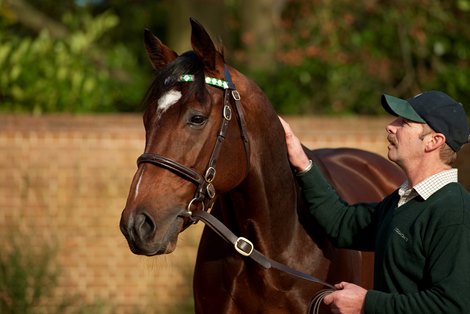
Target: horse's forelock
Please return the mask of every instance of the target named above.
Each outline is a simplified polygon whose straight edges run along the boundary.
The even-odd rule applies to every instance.
[[[182,84],[179,80],[180,76],[186,74],[190,74],[194,76],[194,82],[188,83],[187,93],[183,94],[182,101],[189,99],[192,95],[196,95],[197,99],[202,103],[204,102],[205,91],[205,84],[204,65],[192,50],[183,54],[170,63],[168,65],[158,72],[152,84],[149,89],[144,103],[148,106],[155,106],[157,101],[160,96],[173,89],[178,84]]]

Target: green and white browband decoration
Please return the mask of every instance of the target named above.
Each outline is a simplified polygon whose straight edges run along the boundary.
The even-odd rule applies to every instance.
[[[225,89],[228,89],[229,87],[228,83],[225,81],[220,79],[208,77],[205,77],[205,83],[211,85]],[[194,80],[194,75],[190,74],[187,74],[179,76],[178,81],[179,82],[193,82]]]

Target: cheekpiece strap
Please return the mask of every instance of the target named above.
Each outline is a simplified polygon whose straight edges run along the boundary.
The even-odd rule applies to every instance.
[[[233,90],[236,90],[236,88],[233,82],[232,81],[230,71],[228,69],[227,65],[224,65],[224,76],[229,88]]]

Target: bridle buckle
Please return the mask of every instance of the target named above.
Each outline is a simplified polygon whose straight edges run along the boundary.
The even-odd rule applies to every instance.
[[[225,120],[229,121],[231,120],[232,112],[231,107],[226,104],[225,106],[224,104],[223,115]]]
[[[214,187],[212,183],[209,183],[206,188],[206,191],[208,195],[211,198],[209,199],[213,199],[215,197],[216,193],[215,187]]]
[[[204,178],[207,183],[211,183],[214,179],[216,174],[216,170],[215,168],[211,166],[212,167],[208,167],[205,173]]]
[[[243,237],[239,237],[234,244],[234,247],[236,251],[240,254],[244,256],[250,256],[252,253],[254,249],[254,247],[253,243],[249,240]]]
[[[235,100],[239,101],[241,98],[239,92],[235,89],[233,90],[232,91],[232,96]]]

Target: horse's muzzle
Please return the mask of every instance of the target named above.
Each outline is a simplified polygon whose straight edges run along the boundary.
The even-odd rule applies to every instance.
[[[174,216],[172,223],[166,224],[161,224],[160,228],[157,228],[157,224],[153,217],[149,213],[144,210],[142,210],[128,216],[122,214],[120,222],[120,229],[127,240],[130,250],[134,253],[140,255],[145,255],[150,256],[171,253],[175,248],[178,234],[182,229],[184,219],[178,216]]]
[[[120,225],[120,229],[127,240],[131,251],[136,254],[149,255],[161,254],[158,248],[150,244],[152,243],[156,233],[156,223],[150,215],[144,211],[143,211],[135,215],[130,215],[126,220],[124,216],[121,216]]]

